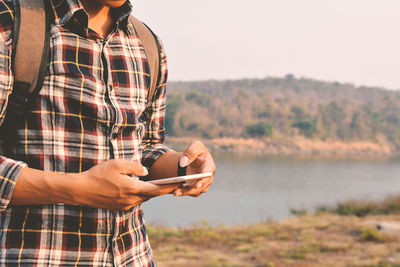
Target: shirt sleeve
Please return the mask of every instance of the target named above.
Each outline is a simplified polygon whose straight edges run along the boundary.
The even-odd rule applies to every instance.
[[[161,46],[160,53],[160,78],[152,98],[149,102],[146,109],[146,126],[145,133],[142,144],[143,148],[142,164],[149,169],[150,169],[154,162],[163,154],[171,149],[164,144],[165,136],[165,128],[166,96],[166,87],[168,71],[165,51],[160,39],[159,41]]]
[[[13,18],[11,2],[7,1],[2,1],[0,4],[0,125],[4,121],[9,94],[11,93],[13,84],[13,76],[11,70],[11,49],[12,45],[11,34],[11,29],[13,22]],[[26,165],[25,163],[8,158],[4,156],[1,150],[0,151],[0,212],[4,211],[7,207],[9,203],[18,178],[22,170]]]

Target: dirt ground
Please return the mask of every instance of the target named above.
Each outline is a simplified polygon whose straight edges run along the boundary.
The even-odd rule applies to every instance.
[[[226,266],[232,267],[237,266],[379,266],[400,266],[400,215],[359,217],[353,216],[343,216],[332,214],[321,214],[291,217],[280,222],[265,222],[253,225],[228,227],[224,226],[211,226],[206,223],[188,228],[172,228],[160,226],[149,226],[148,230],[155,256],[159,266],[188,266],[192,267],[199,266],[221,267]]]

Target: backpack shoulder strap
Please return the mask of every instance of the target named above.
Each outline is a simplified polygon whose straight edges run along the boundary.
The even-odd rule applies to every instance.
[[[151,80],[150,90],[148,94],[148,100],[151,100],[155,92],[156,87],[159,81],[160,75],[160,45],[156,36],[149,27],[140,21],[131,14],[130,19],[144,47],[147,58],[149,63]]]
[[[13,60],[12,65],[14,77],[14,89],[23,88],[30,94],[42,87],[44,77],[47,65],[49,50],[49,27],[48,12],[46,12],[46,0],[18,0],[15,9],[14,34],[13,43]]]
[[[10,156],[15,155],[14,146],[16,142],[16,130],[19,124],[23,122],[22,118],[25,113],[30,95],[37,92],[41,89],[46,71],[49,52],[49,30],[50,26],[46,4],[47,0],[17,0],[15,4],[14,13],[13,43],[12,60],[12,69],[14,77],[13,89],[8,99],[8,104],[4,121],[0,128],[0,139],[2,139],[2,149],[1,153]]]

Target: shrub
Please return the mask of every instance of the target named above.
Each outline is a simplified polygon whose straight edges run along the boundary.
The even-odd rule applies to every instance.
[[[379,232],[376,228],[366,227],[361,230],[361,240],[367,242],[377,242],[381,241],[381,237]]]
[[[346,201],[348,202],[340,203],[336,209],[336,212],[341,215],[348,215],[365,216],[369,214],[371,214],[376,213],[377,209],[377,205],[371,202],[366,202],[366,203],[358,201]]]
[[[318,207],[316,211],[318,213],[325,212],[336,213],[342,215],[350,215],[361,216],[382,214],[386,215],[391,214],[400,214],[400,195],[398,196],[390,196],[381,201],[373,202],[375,201],[369,201],[365,202],[357,200],[349,200],[344,202],[338,203],[336,207],[332,208],[333,207]]]
[[[252,137],[256,137],[271,136],[272,134],[273,128],[271,124],[264,122],[256,122],[258,123],[251,124],[246,127],[246,134]]]
[[[304,121],[300,120],[302,121],[297,121],[292,124],[292,127],[298,128],[301,134],[309,138],[313,137],[314,134],[317,133],[317,127],[316,122],[315,120],[311,121]]]

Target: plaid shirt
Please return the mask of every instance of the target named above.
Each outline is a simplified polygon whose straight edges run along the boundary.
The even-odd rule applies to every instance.
[[[128,1],[120,8],[113,10],[114,30],[105,40],[88,27],[88,16],[78,0],[48,0],[52,8],[50,51],[47,73],[43,87],[37,96],[32,97],[24,122],[17,132],[16,155],[11,158],[0,156],[0,264],[31,265],[41,265],[147,266],[155,266],[145,227],[141,204],[128,211],[120,212],[95,208],[62,204],[34,206],[18,206],[12,207],[8,205],[15,185],[22,168],[26,166],[37,169],[58,172],[81,172],[112,158],[143,162],[148,167],[169,148],[164,146],[165,85],[167,76],[166,58],[162,48],[161,53],[161,78],[153,98],[148,100],[147,95],[150,84],[149,68],[143,47],[128,17],[132,7]],[[14,15],[13,0],[0,0],[0,101],[0,114],[4,119],[8,97],[12,89],[13,77],[11,70],[12,31]]]

